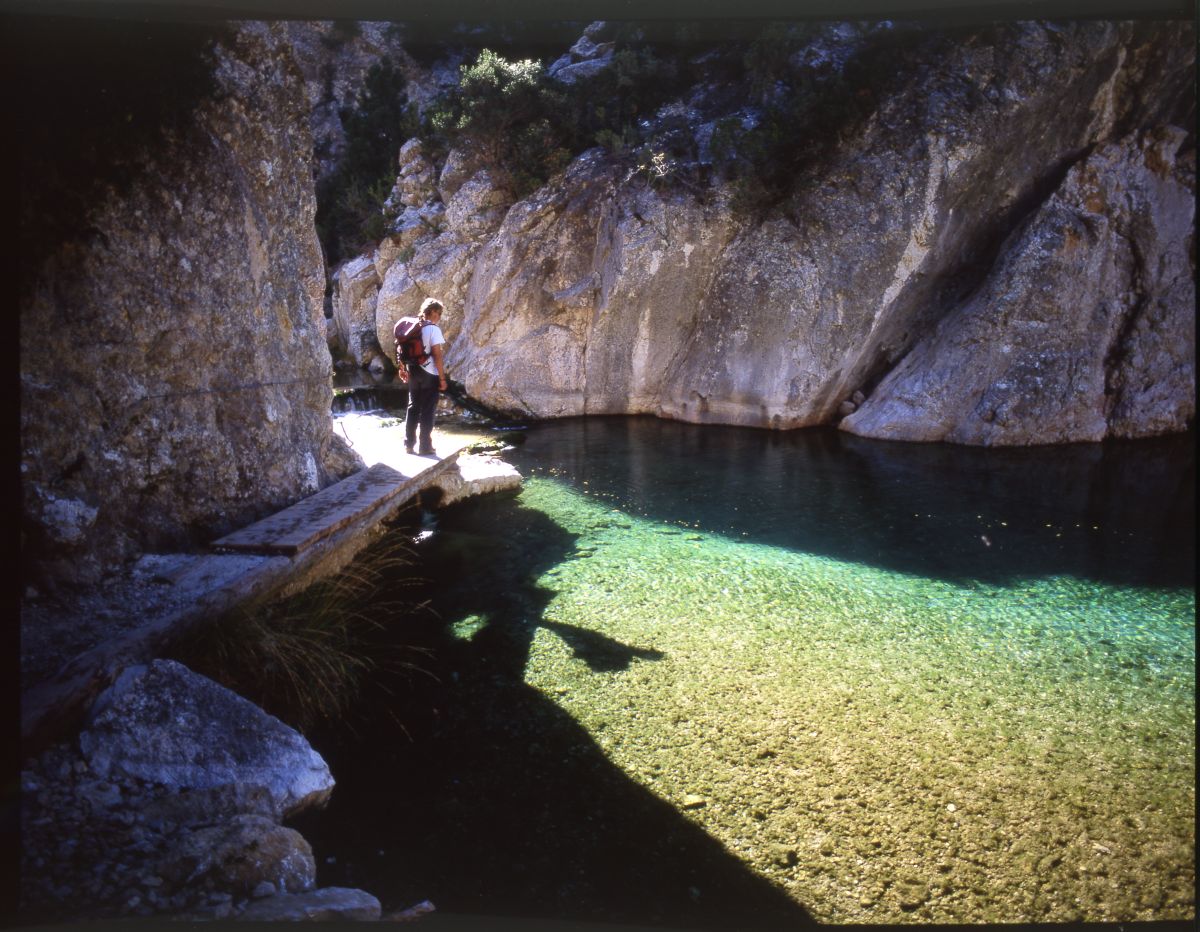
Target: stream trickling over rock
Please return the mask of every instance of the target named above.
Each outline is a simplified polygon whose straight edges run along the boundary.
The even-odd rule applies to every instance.
[[[442,912],[699,926],[784,925],[805,919],[861,923],[1179,919],[1194,915],[1194,438],[1001,450],[870,441],[823,429],[783,433],[695,426],[644,418],[603,418],[538,424],[507,456],[526,477],[524,490],[427,514],[416,552],[417,568],[433,610],[395,630],[395,640],[430,650],[414,661],[427,672],[395,679],[391,697],[314,741],[339,781],[329,810],[304,818],[326,884],[362,885],[394,909],[429,898]]]

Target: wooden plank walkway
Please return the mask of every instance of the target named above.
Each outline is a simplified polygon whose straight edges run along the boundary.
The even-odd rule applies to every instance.
[[[457,490],[467,481],[486,491],[488,477],[459,475],[459,452],[473,440],[466,437],[442,436],[435,438],[439,458],[419,457],[402,452],[402,443],[390,437],[371,438],[364,434],[356,446],[368,468],[252,525],[233,532],[210,544],[215,552],[172,555],[154,580],[158,585],[147,590],[145,582],[130,577],[111,591],[113,611],[137,613],[139,623],[67,660],[55,675],[21,690],[21,742],[30,754],[76,725],[87,704],[127,666],[160,656],[166,646],[195,626],[205,624],[238,606],[299,590],[321,576],[337,571],[354,557],[386,519],[423,490],[434,487]]]
[[[184,633],[243,604],[266,598],[343,566],[371,537],[371,530],[408,500],[455,469],[460,445],[445,444],[446,455],[436,459],[396,454],[388,464],[375,459],[363,470],[271,516],[213,542],[208,553],[179,554],[152,587],[131,577],[110,584],[113,612],[136,612],[139,623],[67,660],[56,674],[21,691],[21,741],[28,749],[38,748],[77,723],[81,710],[129,664],[148,662]]]
[[[417,484],[416,480],[383,463],[379,463],[345,479],[273,515],[216,540],[212,545],[215,551],[291,555],[306,549],[318,540],[335,532],[405,491],[407,486]]]

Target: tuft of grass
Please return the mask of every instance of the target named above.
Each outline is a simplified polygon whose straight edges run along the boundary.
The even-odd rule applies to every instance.
[[[403,535],[391,534],[365,550],[348,567],[294,595],[274,602],[241,608],[191,633],[175,645],[169,656],[238,693],[305,734],[320,726],[345,722],[348,712],[372,690],[390,691],[385,683],[397,675],[433,675],[427,668],[430,657],[427,649],[396,643],[394,627],[432,611],[426,603],[405,597],[406,591],[421,585],[413,570],[415,557]]]

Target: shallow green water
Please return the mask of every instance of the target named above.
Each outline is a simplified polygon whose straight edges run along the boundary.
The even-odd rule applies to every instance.
[[[565,715],[595,761],[677,815],[768,887],[823,922],[990,922],[1188,918],[1194,914],[1194,595],[1190,445],[1178,442],[1004,452],[865,442],[826,432],[778,435],[633,418],[544,424],[509,455],[528,478],[519,498],[482,501],[442,513],[423,549],[454,677],[491,696],[442,733],[466,744],[507,729],[507,753],[526,756],[524,768],[466,752],[456,766],[487,771],[469,784],[498,792],[535,771],[552,793],[579,777],[539,757],[545,729],[513,730],[513,717]],[[504,911],[701,925],[726,909],[744,917],[760,894],[747,887],[720,901],[731,867],[719,879],[663,894],[681,913],[604,912],[605,895],[502,897]],[[611,870],[611,884],[631,883],[620,867],[590,857],[586,841],[570,849],[590,879]],[[648,843],[627,824],[627,845]]]

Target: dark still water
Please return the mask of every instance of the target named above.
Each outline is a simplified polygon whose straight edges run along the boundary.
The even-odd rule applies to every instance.
[[[1194,439],[1001,451],[867,441],[823,430],[774,433],[631,417],[539,424],[506,456],[527,478],[521,494],[471,500],[393,532],[413,540],[419,586],[372,594],[371,602],[429,600],[426,610],[389,619],[390,635],[424,671],[381,679],[355,718],[312,738],[339,780],[330,809],[305,819],[325,883],[364,886],[394,910],[429,898],[442,914],[536,917],[703,928],[792,927],[800,922],[865,923],[1185,919],[1194,916]]]

